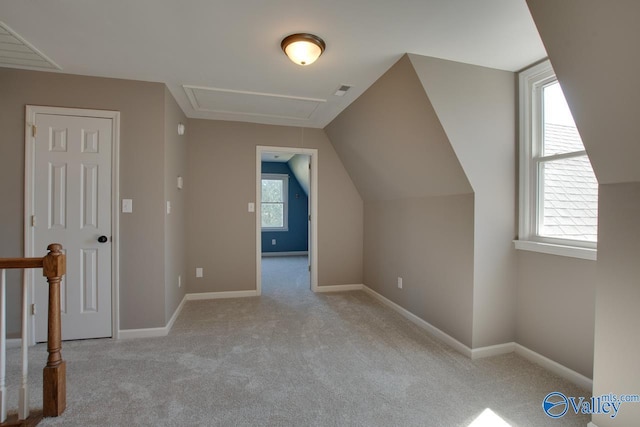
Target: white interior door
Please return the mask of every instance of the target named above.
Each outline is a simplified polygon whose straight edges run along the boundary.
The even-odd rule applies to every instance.
[[[33,209],[35,220],[33,230],[33,256],[42,256],[46,254],[46,246],[51,243],[61,243],[66,253],[67,271],[61,286],[62,340],[108,337],[112,337],[112,320],[111,235],[112,231],[111,208],[111,174],[113,134],[112,119],[71,115],[36,113],[35,120],[36,130],[33,169]],[[35,275],[35,338],[38,343],[47,340],[47,324],[48,292],[46,281]]]

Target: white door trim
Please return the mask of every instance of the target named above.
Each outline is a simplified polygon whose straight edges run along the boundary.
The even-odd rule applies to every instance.
[[[35,154],[35,137],[33,137],[32,128],[37,114],[50,114],[87,117],[107,118],[112,120],[112,134],[113,138],[112,151],[112,181],[111,185],[112,225],[112,252],[111,256],[112,272],[112,337],[118,340],[119,336],[119,157],[120,135],[120,112],[116,111],[81,109],[26,105],[25,134],[25,177],[24,210],[24,257],[32,257],[35,249],[33,245],[34,234],[31,225],[31,218],[34,213],[35,178],[34,174]],[[34,270],[26,269],[24,275],[23,286],[29,286],[30,305],[35,299],[35,289],[33,284]],[[35,345],[35,324],[32,314],[29,318],[29,345]]]
[[[256,233],[256,290],[258,295],[261,295],[261,257],[262,253],[261,246],[261,173],[262,153],[290,153],[310,156],[311,166],[311,177],[310,200],[311,204],[310,239],[309,245],[311,273],[310,278],[312,291],[318,292],[318,245],[317,240],[318,196],[318,149],[313,149],[290,147],[256,146],[256,195],[255,199]]]

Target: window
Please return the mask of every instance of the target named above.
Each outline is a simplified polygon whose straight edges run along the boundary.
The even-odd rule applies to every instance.
[[[288,175],[284,174],[262,174],[261,207],[262,231],[288,231]]]
[[[516,243],[517,248],[590,259],[596,259],[598,184],[583,144],[562,91],[550,63],[547,61],[520,73],[520,216],[519,239]]]

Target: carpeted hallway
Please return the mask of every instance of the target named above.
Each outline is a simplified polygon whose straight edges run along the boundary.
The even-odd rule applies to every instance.
[[[501,426],[491,413],[485,412],[486,425],[476,419],[488,408],[510,426],[585,426],[590,418],[569,413],[559,420],[549,419],[540,408],[543,397],[553,390],[580,397],[590,394],[513,354],[472,361],[426,335],[423,331],[360,291],[317,295],[309,290],[306,257],[296,257],[279,262],[275,257],[263,260],[263,296],[255,298],[187,302],[168,337],[131,340],[94,340],[63,343],[63,356],[67,361],[68,385],[67,411],[58,419],[47,419],[40,425],[81,426],[255,426]],[[39,344],[31,352],[32,407],[41,407],[41,367],[46,359],[45,346]],[[18,348],[9,352],[10,407],[17,408]]]

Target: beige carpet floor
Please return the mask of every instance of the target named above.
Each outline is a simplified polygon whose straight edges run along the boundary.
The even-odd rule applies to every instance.
[[[254,298],[187,302],[168,337],[129,340],[90,340],[63,343],[63,355],[68,365],[68,408],[61,417],[47,419],[40,425],[51,426],[490,426],[585,426],[590,418],[568,414],[557,420],[549,419],[540,408],[543,397],[553,390],[576,396],[589,396],[587,391],[578,388],[514,354],[471,360],[441,343],[361,291],[316,295],[309,290],[306,258],[264,259],[263,296]],[[46,358],[45,347],[39,344],[31,352],[32,407],[41,407],[41,368]],[[9,351],[10,405],[16,407],[19,367],[17,350]]]

